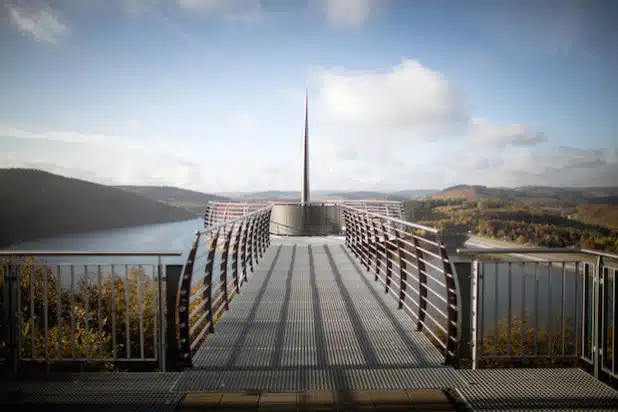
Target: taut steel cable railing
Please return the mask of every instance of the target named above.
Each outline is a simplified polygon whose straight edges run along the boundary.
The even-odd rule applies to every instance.
[[[456,347],[459,343],[461,318],[458,282],[453,273],[451,264],[445,246],[440,240],[436,229],[381,215],[348,206],[342,205],[346,229],[345,243],[366,269],[374,273],[375,279],[383,284],[385,293],[392,293],[397,300],[400,309],[405,309],[417,323],[417,330],[426,332],[443,352],[446,364],[457,364]]]
[[[618,378],[618,365],[615,355],[618,342],[617,313],[618,288],[616,283],[616,273],[618,266],[618,255],[585,249],[567,248],[471,248],[457,250],[461,254],[474,257],[474,262],[458,263],[458,268],[465,264],[472,267],[464,269],[470,273],[472,340],[471,338],[472,368],[504,363],[523,362],[542,362],[554,364],[571,360],[581,361],[592,367],[595,377],[609,376],[614,379]]]
[[[199,347],[208,333],[214,333],[215,324],[222,311],[229,309],[229,304],[234,295],[239,293],[243,284],[248,281],[248,271],[253,271],[270,244],[269,227],[272,205],[268,205],[241,216],[213,225],[202,231],[196,232],[196,236],[181,275],[178,308],[180,354],[183,366],[192,367],[192,357]]]

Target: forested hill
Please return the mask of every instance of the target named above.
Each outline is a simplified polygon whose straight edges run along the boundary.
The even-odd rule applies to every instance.
[[[516,242],[523,245],[535,245],[551,247],[577,246],[614,252],[618,252],[618,188],[556,188],[550,187],[492,188],[481,186],[467,186],[463,185],[449,188],[420,201],[408,201],[405,206],[410,220],[437,227],[452,233],[466,233],[471,232],[478,235]]]
[[[137,194],[128,192],[112,187],[61,176],[38,170],[24,169],[0,169],[0,247],[6,247],[16,243],[37,238],[64,234],[185,220],[195,218],[195,214],[187,210],[161,203]]]
[[[210,201],[227,202],[231,200],[226,197],[173,187],[167,186],[116,186],[116,187],[129,192],[133,192],[157,201],[163,202],[173,206],[184,208],[192,212],[197,216],[203,216],[206,204]]]

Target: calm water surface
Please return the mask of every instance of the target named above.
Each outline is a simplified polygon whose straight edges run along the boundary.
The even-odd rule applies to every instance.
[[[133,252],[177,252],[184,253],[182,257],[165,257],[163,262],[169,264],[183,263],[186,258],[186,254],[195,238],[194,232],[203,228],[203,218],[197,218],[190,220],[177,222],[108,230],[75,234],[46,238],[25,242],[17,246],[18,250],[86,251]],[[140,257],[136,258],[103,257],[91,258],[63,258],[62,261],[68,263],[95,263],[156,262],[156,259]],[[47,259],[47,261],[56,263],[59,259]],[[98,262],[93,262],[94,258]]]

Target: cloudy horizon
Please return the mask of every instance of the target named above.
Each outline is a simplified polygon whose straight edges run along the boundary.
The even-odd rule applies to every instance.
[[[278,2],[271,0],[7,0],[0,9],[0,50],[5,57],[0,64],[0,167],[34,168],[104,184],[174,186],[208,193],[300,190],[304,91],[309,90],[311,190],[396,192],[400,190],[439,189],[461,184],[501,187],[526,186],[616,186],[618,175],[618,128],[615,113],[618,102],[618,29],[614,24],[618,6],[610,1],[520,1],[518,7],[482,0],[460,3],[418,0],[331,0]]]

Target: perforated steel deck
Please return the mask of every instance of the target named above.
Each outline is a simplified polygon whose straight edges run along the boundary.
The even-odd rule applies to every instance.
[[[452,386],[459,381],[458,375],[450,368],[442,366],[443,357],[422,333],[415,331],[415,325],[410,316],[397,309],[397,301],[383,292],[366,271],[362,270],[339,240],[320,245],[310,238],[312,244],[285,244],[273,245],[241,294],[233,300],[230,309],[217,324],[215,333],[209,336],[194,357],[195,369],[182,375],[174,390],[278,390],[282,391],[311,390],[383,389]]]
[[[10,389],[4,393],[0,392],[0,409],[15,410],[18,405],[28,410],[39,410],[86,411],[97,410],[132,411],[173,411],[184,396],[170,391],[176,380],[180,377],[179,373],[59,373],[33,377],[23,376],[14,379],[7,377],[0,378],[0,386]]]
[[[566,411],[618,411],[618,392],[601,382],[582,370],[574,369],[506,369],[464,370],[458,371],[465,380],[467,385],[455,389],[473,411]]]

